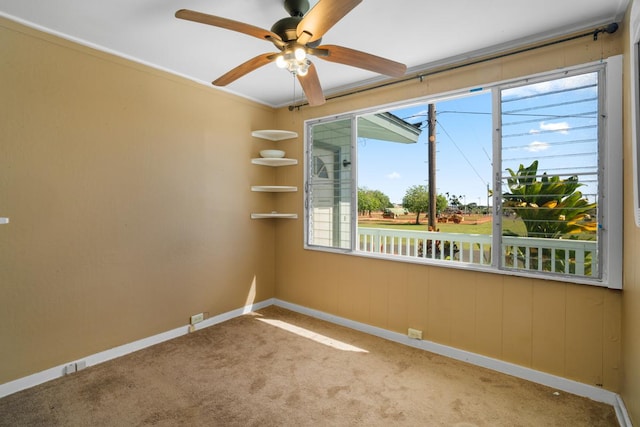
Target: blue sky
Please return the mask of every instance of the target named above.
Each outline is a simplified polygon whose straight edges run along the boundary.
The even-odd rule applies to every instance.
[[[486,185],[490,180],[492,169],[491,161],[492,149],[491,116],[491,94],[483,92],[467,97],[438,102],[436,104],[437,129],[436,134],[436,187],[441,195],[447,192],[463,197],[462,202],[486,205],[487,201]],[[358,186],[375,190],[379,190],[388,195],[393,203],[401,203],[407,189],[414,185],[428,185],[428,131],[426,125],[416,144],[403,144],[360,138],[358,142]],[[426,122],[427,116],[427,104],[423,104],[391,112],[411,123]]]
[[[520,164],[528,166],[535,160],[539,160],[539,173],[559,174],[563,176],[577,174],[583,186],[582,193],[594,202],[597,191],[597,73],[587,73],[503,90],[502,157],[501,174],[506,174],[506,168],[517,170]],[[487,206],[487,184],[491,184],[492,168],[492,140],[491,93],[479,91],[455,98],[436,102],[436,187],[439,194],[457,195],[464,204],[474,203]],[[411,123],[425,123],[423,132],[416,144],[403,144],[359,138],[358,143],[358,186],[383,191],[393,203],[401,203],[407,189],[412,185],[428,185],[428,131],[426,127],[427,103],[390,112]]]

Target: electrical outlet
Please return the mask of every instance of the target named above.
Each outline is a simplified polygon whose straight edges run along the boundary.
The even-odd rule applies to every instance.
[[[65,366],[65,374],[68,375],[76,372],[77,371],[76,364],[74,363],[72,363]]]
[[[414,339],[422,339],[422,331],[410,328],[408,330],[408,337]]]
[[[190,323],[192,325],[194,325],[203,321],[204,319],[204,313],[200,313],[191,316]]]

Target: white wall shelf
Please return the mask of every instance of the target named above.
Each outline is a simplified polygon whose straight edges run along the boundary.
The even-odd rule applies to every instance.
[[[292,131],[278,130],[257,130],[252,132],[252,136],[263,139],[274,141],[296,138],[298,135],[297,133]]]
[[[277,167],[282,166],[297,165],[298,163],[297,159],[283,158],[255,158],[250,160],[254,164],[268,166]]]
[[[289,213],[252,213],[251,216],[252,219],[267,219],[271,218],[288,219],[296,219],[298,218],[297,214]]]
[[[296,186],[252,186],[250,191],[259,192],[297,192],[297,189],[298,190]]]
[[[278,141],[290,139],[299,137],[296,132],[283,130],[256,130],[252,132],[252,137],[273,141]],[[298,159],[282,158],[254,158],[250,160],[252,164],[273,167],[298,165]],[[295,186],[271,185],[255,185],[251,187],[251,191],[256,192],[280,193],[287,192],[297,192],[298,188]],[[294,213],[280,213],[273,211],[269,213],[251,213],[251,219],[281,218],[286,219],[297,219],[298,215]]]

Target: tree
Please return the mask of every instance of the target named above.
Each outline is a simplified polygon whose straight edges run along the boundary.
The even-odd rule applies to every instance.
[[[379,206],[377,204],[377,200],[372,196],[371,191],[365,188],[358,188],[358,211],[363,215],[367,213],[370,215],[373,210],[379,209]]]
[[[462,199],[465,197],[462,195],[457,196],[459,195],[450,194],[448,191],[444,194],[447,196],[448,202],[451,206],[455,206],[458,210],[462,204],[460,199]]]
[[[589,203],[577,189],[584,185],[578,182],[577,175],[562,180],[557,176],[548,176],[546,172],[542,174],[538,181],[538,161],[536,160],[528,168],[520,165],[517,172],[507,169],[511,176],[507,180],[509,192],[503,194],[503,206],[510,208],[523,220],[529,237],[552,238],[556,239],[582,233],[596,233],[596,224],[592,214],[596,207],[596,203]]]
[[[415,224],[419,224],[419,217],[422,212],[428,212],[429,206],[429,193],[427,187],[423,185],[414,185],[407,190],[402,202],[404,208],[417,214]]]
[[[402,202],[404,208],[417,214],[415,224],[419,224],[419,217],[422,212],[428,213],[429,209],[429,195],[428,188],[423,185],[417,185],[411,187],[407,190]],[[436,200],[436,210],[438,213],[447,208],[447,199],[442,195],[437,195]]]
[[[393,205],[390,201],[390,198],[379,190],[373,190],[371,193],[374,199],[378,201],[380,206],[379,209],[384,210],[382,209],[393,207]]]
[[[448,202],[445,196],[440,194],[438,194],[436,198],[436,210],[437,214],[439,214],[445,210],[446,210],[448,206]]]
[[[392,206],[389,197],[380,191],[378,190],[371,190],[364,188],[358,188],[358,211],[362,214],[368,213],[370,216],[373,211],[385,209]]]

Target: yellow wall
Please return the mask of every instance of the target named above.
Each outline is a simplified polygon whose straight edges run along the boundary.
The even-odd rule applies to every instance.
[[[257,302],[274,296],[274,225],[268,221],[250,221],[249,211],[271,209],[269,196],[250,192],[251,184],[268,183],[276,177],[273,168],[251,166],[249,159],[257,156],[260,145],[250,137],[250,130],[273,127],[275,110],[200,85],[0,20],[0,215],[12,221],[0,227],[0,385],[7,381],[187,324],[192,313],[208,312],[211,316],[244,306],[255,280]]]
[[[621,372],[621,293],[604,288],[465,271],[312,251],[303,249],[303,221],[278,224],[276,283],[276,296],[283,300],[404,334],[411,328],[422,330],[424,339],[495,358],[615,391],[620,390]],[[590,37],[426,78],[422,84],[419,80],[330,101],[322,107],[278,110],[278,125],[302,133],[305,120],[402,100],[459,89],[593,61],[623,52],[622,37],[620,33],[603,37],[596,42]],[[303,192],[282,201],[284,210],[293,210],[303,215]],[[303,144],[297,142],[283,144],[284,149],[303,159]],[[295,175],[285,177],[303,187],[303,171],[300,167]]]
[[[640,267],[638,263],[640,256],[640,229],[635,226],[633,212],[632,160],[631,115],[631,97],[625,97],[624,102],[624,172],[625,181],[624,198],[625,202],[624,213],[624,286],[622,305],[622,364],[624,373],[622,382],[621,393],[626,406],[635,425],[640,424]],[[629,14],[628,12],[624,27],[625,71],[630,69],[629,29]],[[624,78],[624,94],[631,94],[630,76],[627,72]]]

